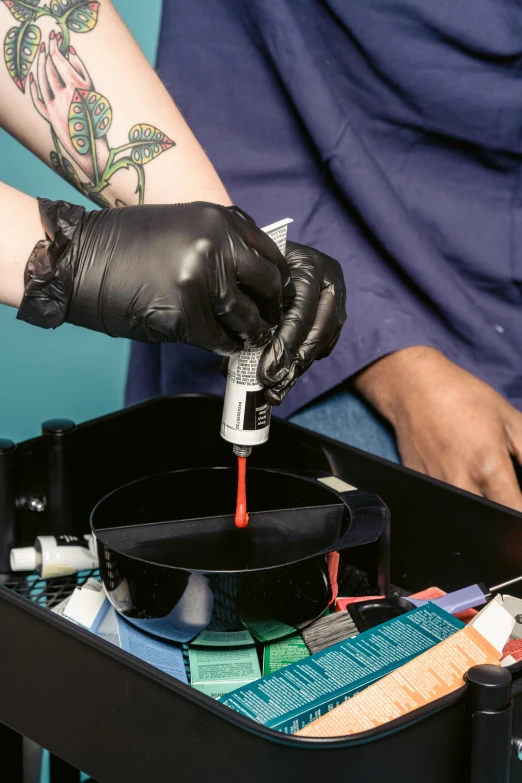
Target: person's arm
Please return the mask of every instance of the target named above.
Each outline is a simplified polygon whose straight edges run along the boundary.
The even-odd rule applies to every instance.
[[[224,187],[207,157],[156,74],[147,61],[109,0],[93,2],[79,0],[15,1],[0,4],[0,38],[5,41],[5,61],[0,64],[0,116],[3,127],[92,200],[104,206],[140,203],[173,203],[203,200],[224,205],[231,203]],[[142,14],[147,15],[147,6],[144,2]]]
[[[53,329],[66,322],[114,336],[149,342],[182,342],[227,356],[245,345],[258,346],[268,343],[273,326],[276,332],[267,349],[266,369],[272,387],[266,393],[276,405],[313,360],[330,353],[344,321],[344,283],[338,262],[302,245],[291,248],[286,261],[270,238],[240,209],[204,202],[158,205],[143,205],[88,211],[80,206],[61,201],[30,198],[0,183],[0,229],[3,240],[0,250],[0,303],[18,307],[18,318],[36,326]],[[289,316],[280,317],[285,304]]]
[[[0,246],[0,303],[14,307],[19,307],[24,293],[24,273],[27,262],[35,244],[45,236],[40,219],[38,205],[36,200],[0,182],[0,235],[2,239]]]
[[[174,205],[146,205],[91,211],[63,201],[35,200],[0,182],[0,303],[18,308],[18,318],[47,329],[67,322],[116,336],[151,342],[179,341],[227,355],[246,344],[262,344],[279,319],[282,303],[293,300],[294,290],[288,267],[274,242],[242,211],[201,201]]]
[[[344,320],[344,283],[336,262],[306,247],[294,254],[288,266],[251,220],[210,209],[211,204],[228,206],[231,202],[217,174],[166,91],[109,1],[67,0],[9,0],[0,5],[0,33],[4,38],[5,68],[0,63],[0,118],[5,128],[90,199],[102,207],[176,205],[169,232],[163,223],[157,234],[145,220],[163,222],[166,212],[131,214],[127,225],[140,224],[142,235],[133,238],[134,254],[126,250],[139,300],[126,301],[125,261],[120,252],[128,238],[103,252],[103,240],[116,242],[119,221],[127,222],[128,212],[78,217],[72,243],[74,260],[44,259],[45,275],[37,262],[37,275],[28,287],[18,317],[40,326],[56,326],[65,320],[134,339],[180,340],[225,354],[247,342],[259,342],[265,334],[266,300],[289,305],[299,285],[312,293],[298,296],[294,308],[269,323],[281,322],[275,338],[286,349],[275,358],[271,353],[268,372],[276,404],[313,360],[331,351]],[[265,260],[277,260],[275,299],[274,280],[259,282]],[[224,290],[210,291],[204,287],[212,264]],[[16,305],[20,287],[5,294],[0,279],[0,300]],[[162,308],[158,286],[161,278],[174,300]],[[190,313],[184,318],[177,306],[186,302],[186,286],[192,294]],[[115,303],[134,312],[132,324],[115,311]],[[6,256],[6,265],[20,264],[18,248]],[[100,272],[110,261],[113,275],[110,286]],[[52,239],[57,227],[46,222],[44,233]],[[91,231],[97,238],[89,244],[82,238]],[[110,289],[111,295],[103,307],[103,293]],[[254,296],[252,304],[238,285]],[[184,223],[186,211],[192,216],[188,226]],[[303,334],[303,324],[310,325],[310,334]],[[242,261],[246,252],[253,266]],[[92,247],[97,247],[98,258],[92,256]]]
[[[434,348],[419,346],[397,351],[373,363],[356,377],[355,386],[392,424],[396,433],[399,451],[404,465],[461,488],[522,511],[522,496],[511,459],[513,455],[522,465],[522,414],[490,386],[450,361]]]

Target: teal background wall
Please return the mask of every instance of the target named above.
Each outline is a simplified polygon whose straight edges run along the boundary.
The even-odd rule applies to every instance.
[[[7,437],[17,441],[37,435],[42,421],[59,415],[80,422],[121,407],[129,347],[128,343],[66,325],[49,332],[17,322],[14,309],[0,306],[0,437]],[[93,207],[33,155],[0,129],[0,180],[31,195],[67,200]],[[154,63],[161,11],[161,0],[113,0],[116,7],[150,61]]]

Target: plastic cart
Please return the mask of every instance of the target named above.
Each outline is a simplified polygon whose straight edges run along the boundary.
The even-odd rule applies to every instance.
[[[9,783],[22,783],[22,735],[52,751],[53,783],[77,781],[80,768],[101,783],[183,783],[188,781],[274,783],[329,783],[333,781],[407,783],[504,783],[522,781],[522,664],[500,671],[477,666],[467,686],[425,709],[361,736],[329,741],[290,737],[261,727],[43,608],[40,604],[57,599],[57,590],[70,590],[72,582],[54,583],[38,594],[39,586],[5,576],[0,592],[0,748]],[[108,491],[139,476],[182,467],[232,464],[231,448],[218,437],[222,401],[214,397],[190,396],[162,398],[77,426],[62,419],[44,424],[42,436],[12,448],[3,440],[0,447],[0,567],[13,535],[17,545],[30,545],[37,534],[87,531],[90,508]],[[479,580],[491,585],[518,575],[522,567],[522,515],[276,419],[267,445],[254,451],[251,464],[301,470],[325,470],[381,496],[392,511],[392,582],[413,591],[435,584],[449,591]]]

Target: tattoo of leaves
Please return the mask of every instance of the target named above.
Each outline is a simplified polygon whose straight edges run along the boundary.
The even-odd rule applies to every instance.
[[[134,162],[142,165],[149,162],[168,149],[176,144],[160,130],[152,125],[140,123],[132,127],[129,133],[129,137],[131,152],[131,157]]]
[[[11,13],[17,21],[22,22],[32,21],[37,16],[39,0],[2,0]]]
[[[61,157],[55,151],[51,151],[50,156],[52,166],[56,173],[62,178],[66,178],[65,171],[63,166]]]
[[[103,137],[107,134],[112,120],[112,109],[107,99],[95,91],[77,89],[74,93],[69,112],[69,131],[72,143],[77,151],[83,155],[92,152],[95,140]]]
[[[9,74],[19,89],[24,93],[27,78],[32,64],[36,55],[40,42],[41,35],[39,27],[26,21],[22,26],[12,28],[7,32],[4,44],[4,57]]]
[[[54,144],[56,149],[50,153],[51,164],[58,175],[67,181],[81,193],[89,198],[103,208],[107,208],[111,206],[109,201],[100,193],[92,192],[89,184],[81,181],[73,165],[63,153],[60,146],[58,138],[53,130],[51,130]]]
[[[103,174],[102,182],[108,184],[112,176],[120,169],[134,168],[138,178],[136,191],[138,195],[140,204],[144,203],[145,191],[145,182],[144,165],[176,144],[160,130],[153,125],[141,123],[132,127],[129,133],[130,143],[111,149],[107,165]],[[128,154],[119,157],[124,152]]]
[[[112,121],[112,110],[108,100],[104,96],[92,89],[82,89],[78,87],[74,91],[68,113],[63,117],[65,133],[70,137],[70,141],[83,162],[88,158],[92,158],[92,166],[85,167],[72,155],[80,169],[89,171],[89,181],[83,183],[72,163],[64,154],[63,140],[58,138],[62,124],[62,117],[58,116],[57,127],[53,125],[48,113],[42,114],[50,122],[55,150],[51,152],[51,163],[55,171],[81,192],[102,207],[111,207],[110,203],[102,194],[113,176],[120,169],[134,169],[138,179],[136,191],[139,196],[139,203],[144,203],[145,187],[144,165],[175,145],[173,141],[153,125],[142,123],[133,126],[129,133],[129,143],[110,149],[107,142],[96,143],[106,136]],[[44,16],[51,17],[60,28],[59,49],[63,57],[70,59],[70,33],[85,33],[90,31],[98,24],[99,0],[50,0],[49,4],[40,5],[41,0],[1,0],[21,26],[9,29],[4,42],[4,57],[9,74],[19,89],[24,91],[30,70],[40,45],[41,31],[35,21]],[[108,147],[109,155],[101,171],[98,154]],[[65,146],[71,151],[68,140]]]
[[[76,171],[68,159],[63,154],[57,134],[51,126],[51,134],[55,148],[55,150],[50,153],[51,164],[58,175],[65,179],[82,193],[84,192],[84,186],[79,177]]]
[[[112,110],[107,98],[94,91],[76,89],[69,110],[69,134],[75,150],[82,155],[92,155],[95,182],[97,185],[100,175],[95,144],[96,140],[106,136],[112,120]]]
[[[99,2],[89,2],[89,0],[52,0],[50,7],[52,15],[73,32],[78,33],[84,33],[88,32],[94,28],[98,19]]]
[[[52,151],[50,155],[52,165],[57,174],[78,190],[81,194],[87,197],[102,208],[108,208],[112,205],[101,193],[91,192],[87,183],[83,183],[78,176],[71,162],[64,156],[59,157],[57,153]]]

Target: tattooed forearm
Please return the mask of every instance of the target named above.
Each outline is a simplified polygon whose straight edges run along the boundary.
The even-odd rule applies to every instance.
[[[133,170],[136,177],[136,201],[143,203],[145,199],[145,173],[144,166],[163,152],[174,146],[174,142],[155,126],[143,123],[136,124],[130,129],[126,143],[111,148],[109,136],[112,120],[112,108],[107,98],[97,91],[84,64],[71,43],[71,34],[88,33],[97,25],[100,3],[86,0],[54,0],[48,5],[40,5],[40,0],[2,0],[18,23],[7,32],[4,44],[4,57],[9,74],[20,91],[25,92],[28,80],[32,101],[39,114],[49,123],[54,149],[49,153],[53,169],[86,196],[101,206],[113,206],[106,193],[113,177],[120,169]],[[50,18],[53,26],[45,43],[39,21],[44,17]],[[115,205],[122,205],[122,201],[116,198]]]

